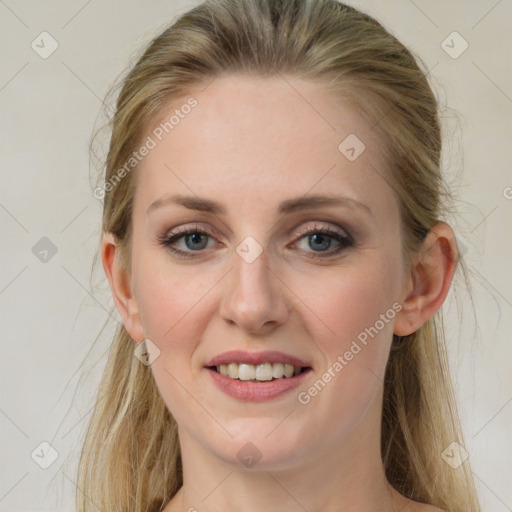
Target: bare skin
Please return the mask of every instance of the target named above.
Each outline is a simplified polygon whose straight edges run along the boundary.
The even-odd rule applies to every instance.
[[[184,471],[184,485],[166,507],[164,512],[255,511],[433,512],[440,509],[404,498],[387,484],[380,456],[380,430],[383,378],[393,336],[413,333],[439,309],[447,296],[455,268],[456,245],[452,230],[445,223],[437,223],[410,268],[402,261],[400,221],[397,199],[382,174],[386,172],[381,142],[353,106],[340,102],[312,83],[289,79],[294,88],[281,78],[259,79],[237,76],[220,76],[206,88],[190,91],[199,103],[139,164],[133,214],[132,269],[121,268],[112,235],[104,235],[101,256],[118,310],[131,337],[139,342],[149,338],[161,351],[151,367],[162,398],[178,423]],[[205,362],[220,353],[235,349],[251,352],[278,350],[305,360],[312,368],[300,388],[262,403],[242,401],[226,395],[215,386]],[[379,324],[378,333],[332,378],[322,391],[305,403],[298,401],[298,392],[306,392],[350,347],[361,331]],[[337,194],[362,203],[299,209],[280,216],[277,206],[285,199]],[[207,198],[224,205],[225,214],[201,212],[170,203],[147,210],[153,202],[170,194]],[[173,253],[157,239],[181,226],[207,232],[205,248],[197,249],[182,236],[172,244],[192,257],[186,259]],[[351,244],[331,238],[328,250],[319,249],[303,229],[327,229],[354,240]],[[365,150],[352,162],[337,148],[350,133],[365,143]],[[263,251],[249,264],[235,249],[250,235]],[[250,442],[262,456],[256,465],[247,468],[236,454]],[[169,111],[186,102],[186,98],[169,106]]]

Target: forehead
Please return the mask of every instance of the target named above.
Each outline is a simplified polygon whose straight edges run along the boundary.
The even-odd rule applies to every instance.
[[[155,146],[141,162],[137,171],[136,204],[148,206],[154,200],[167,193],[183,193],[220,199],[229,196],[232,204],[236,204],[235,195],[240,198],[239,207],[244,208],[254,201],[261,206],[311,192],[322,193],[335,191],[359,199],[363,197],[379,202],[389,201],[392,195],[385,179],[385,162],[381,141],[354,105],[340,100],[316,83],[282,77],[258,78],[241,75],[222,75],[201,88],[190,89],[190,93],[174,100],[160,112],[145,135],[153,139]],[[192,96],[197,103],[193,108],[183,108]]]

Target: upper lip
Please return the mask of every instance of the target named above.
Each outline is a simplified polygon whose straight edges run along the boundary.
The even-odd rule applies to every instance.
[[[276,363],[289,364],[298,367],[310,367],[310,364],[294,356],[277,351],[250,352],[237,350],[225,352],[216,356],[206,363],[206,366],[218,366],[222,364],[237,363],[243,363],[255,365],[266,363]]]

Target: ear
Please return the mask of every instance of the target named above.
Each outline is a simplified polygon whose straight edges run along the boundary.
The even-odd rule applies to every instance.
[[[132,292],[132,286],[130,270],[125,268],[121,265],[120,250],[113,233],[103,233],[101,245],[101,254],[103,267],[108,280],[115,304],[127,331],[135,342],[139,342],[144,341],[145,337],[141,321],[139,307],[137,302]]]
[[[429,320],[442,305],[449,291],[458,259],[458,252],[454,234],[450,226],[443,222],[438,222],[428,233],[420,250],[416,256],[408,278],[402,302],[402,308],[395,318],[394,333],[399,336],[405,336],[413,333]]]

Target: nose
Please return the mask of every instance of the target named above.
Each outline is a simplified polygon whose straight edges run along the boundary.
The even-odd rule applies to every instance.
[[[247,332],[255,334],[264,334],[282,324],[287,320],[289,313],[289,304],[286,294],[287,288],[280,277],[270,268],[267,255],[264,250],[255,260],[250,263],[246,261],[235,252],[234,257],[234,267],[229,274],[225,292],[220,309],[220,313],[223,319],[231,325],[235,325]]]

